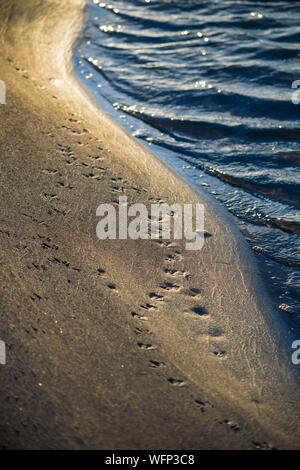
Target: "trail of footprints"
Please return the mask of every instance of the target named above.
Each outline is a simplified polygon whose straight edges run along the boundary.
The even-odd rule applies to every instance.
[[[131,312],[132,317],[137,320],[144,321],[149,320],[148,312],[159,308],[168,297],[179,293],[193,300],[191,307],[184,312],[195,316],[199,318],[204,317],[209,317],[209,314],[203,306],[195,304],[196,301],[201,299],[201,293],[200,289],[193,287],[184,288],[183,281],[191,282],[191,274],[177,267],[177,263],[181,262],[183,258],[181,253],[174,244],[169,242],[165,243],[161,240],[158,240],[158,243],[162,244],[164,248],[168,248],[169,252],[165,256],[165,266],[164,271],[165,279],[160,284],[157,291],[152,291],[148,293],[149,302],[142,303],[137,311]],[[222,329],[216,326],[209,326],[207,332],[208,335],[214,338],[222,337]],[[171,377],[168,377],[168,381],[171,385],[178,386],[183,386],[187,384],[182,380]],[[224,357],[226,354],[225,350],[217,348],[212,353],[217,357]],[[144,349],[150,349],[149,344],[147,348],[145,345]],[[158,369],[160,363],[156,360]],[[143,349],[139,341],[138,346]],[[153,367],[152,361],[149,366]]]
[[[165,248],[170,250],[165,257],[165,263],[166,267],[163,271],[166,277],[157,290],[148,293],[149,302],[142,303],[137,311],[131,312],[132,317],[136,320],[148,322],[149,318],[144,312],[159,308],[168,296],[181,294],[192,300],[194,304],[184,313],[189,313],[201,319],[210,316],[206,309],[197,303],[201,298],[201,290],[196,287],[183,287],[182,281],[190,282],[192,278],[189,273],[177,267],[176,264],[184,259],[174,243],[159,240],[158,242]],[[187,381],[167,374],[168,367],[166,363],[156,358],[150,358],[148,364],[151,369],[162,371],[167,381],[171,386],[180,388],[188,385]],[[212,401],[196,398],[191,394],[195,407],[199,408],[202,413],[206,413],[215,408]],[[241,427],[235,420],[229,419],[220,420],[214,416],[214,421],[223,426],[227,427],[229,431],[236,433],[241,432]],[[219,326],[213,325],[208,325],[207,334],[213,339],[223,338],[223,331]],[[252,441],[251,446],[257,449],[275,449],[269,442],[262,442]],[[157,350],[156,346],[149,342],[144,342],[138,341],[137,346],[143,351]],[[216,346],[212,353],[217,357],[222,358],[226,356],[226,350]],[[135,331],[138,336],[142,335],[145,337],[151,334],[150,330],[143,328],[137,327]]]
[[[101,141],[97,140],[94,155],[85,155],[84,157],[73,150],[71,146],[59,143],[56,143],[59,159],[67,167],[71,167],[78,172],[80,177],[92,182],[105,184],[109,183],[108,189],[112,194],[116,193],[116,197],[112,203],[119,204],[118,197],[132,192],[138,194],[147,192],[145,188],[138,188],[125,179],[119,176],[110,176],[110,169],[106,166],[102,165],[104,147],[100,145]],[[51,178],[51,187],[42,193],[42,197],[53,204],[55,202],[60,204],[63,194],[61,191],[76,189],[74,185],[65,179],[70,176],[70,172],[65,173],[63,168],[58,168],[52,165],[42,169],[42,173]],[[54,213],[61,213],[66,216],[68,212],[65,207],[62,209],[58,206],[52,206]],[[86,129],[74,132],[74,128],[67,126],[63,126],[66,130],[76,134],[82,133],[87,134],[90,132]],[[68,119],[73,123],[78,123],[79,121],[73,117]],[[82,142],[75,142],[74,147],[82,145]]]
[[[181,293],[195,302],[201,298],[201,293],[200,289],[193,287],[184,288],[181,281],[183,280],[190,282],[191,278],[190,274],[176,267],[176,263],[182,261],[182,255],[174,244],[169,242],[162,245],[171,251],[165,255],[165,263],[166,267],[163,271],[166,277],[157,290],[148,293],[149,302],[142,303],[137,311],[131,311],[132,318],[140,322],[147,322],[149,319],[149,314],[153,309],[157,309],[166,301],[168,296],[176,295]],[[148,367],[162,372],[170,386],[181,388],[189,384],[181,378],[175,377],[167,374],[168,368],[167,364],[157,358],[149,358]],[[195,407],[199,408],[202,414],[215,407],[209,400],[205,400],[192,397]],[[240,431],[240,425],[233,420],[225,419],[223,420],[215,420],[221,425],[227,426],[231,431],[236,432]],[[209,317],[209,313],[200,305],[192,305],[189,312],[199,317]],[[147,340],[142,341],[138,339],[137,344],[138,348],[143,351],[157,351],[157,347]],[[217,326],[208,326],[207,334],[213,338],[222,337],[222,330]],[[146,328],[138,326],[135,330],[136,335],[146,337],[151,335],[151,331]],[[224,350],[216,349],[213,354],[218,357],[224,357],[226,353]]]
[[[174,244],[169,243],[167,247],[169,251],[165,257],[165,266],[164,270],[165,278],[160,284],[157,290],[150,291],[148,295],[149,300],[140,304],[138,309],[131,311],[131,317],[139,322],[148,322],[152,311],[159,309],[162,304],[167,300],[169,296],[181,294],[193,301],[191,306],[186,312],[198,318],[205,317],[209,317],[209,313],[200,305],[194,305],[195,301],[201,300],[201,290],[195,287],[184,287],[181,281],[190,282],[191,278],[190,274],[176,266],[176,263],[182,261],[183,257]],[[105,280],[107,288],[118,292],[117,285],[110,281],[106,280],[107,274],[104,269],[99,267],[96,272],[97,275]],[[144,351],[157,350],[156,346],[149,341],[145,341],[137,340],[137,347]],[[167,369],[167,365],[163,362],[155,358],[149,359],[149,367],[155,369]],[[170,385],[178,387],[183,387],[187,385],[186,381],[175,377],[167,376],[167,380]],[[207,334],[213,338],[222,337],[222,330],[216,326],[208,326]],[[151,331],[147,328],[137,326],[134,330],[137,336],[144,336],[151,335]],[[198,407],[200,402],[203,412],[209,406],[209,402],[203,402],[195,399],[195,403]],[[213,354],[218,357],[224,357],[226,353],[222,350],[216,349]]]
[[[157,239],[157,243],[163,248],[174,249],[165,256],[165,267],[164,272],[166,279],[160,284],[158,289],[149,293],[149,301],[140,305],[141,311],[132,311],[131,315],[134,320],[145,322],[149,321],[148,311],[158,308],[168,295],[175,295],[180,293],[195,300],[201,299],[201,290],[195,287],[184,288],[180,280],[191,281],[191,275],[187,272],[176,268],[176,262],[182,261],[182,255],[176,248],[175,244],[166,240]],[[58,143],[57,146],[66,167],[77,167],[81,172],[81,177],[98,182],[102,181],[109,170],[100,164],[103,159],[101,155],[87,156],[85,161],[76,155],[71,147]],[[51,189],[41,195],[50,202],[61,199],[55,190],[73,190],[74,188],[71,184],[65,182],[63,172],[57,168],[51,167],[43,168],[42,173],[55,179]],[[146,192],[146,189],[132,186],[124,178],[114,176],[109,179],[111,183],[110,190],[113,193],[125,194],[128,189],[137,193]],[[73,127],[81,124],[72,112],[68,120],[69,124],[62,127],[77,137],[86,136],[90,133],[87,129]],[[209,317],[209,313],[200,305],[193,305],[190,309],[185,311],[200,318]],[[215,407],[210,401],[197,398],[194,403],[203,413]],[[54,256],[47,258],[48,263],[61,265],[79,272],[81,270],[71,265],[66,261]],[[38,235],[41,240],[42,249],[58,250],[57,246],[47,237]],[[151,358],[149,362],[149,367],[158,370],[167,370],[168,366],[162,361]],[[224,425],[234,432],[240,431],[240,426],[234,421],[226,419],[222,421],[218,421],[220,425]],[[167,376],[167,380],[170,386],[183,387],[188,384],[182,379]],[[216,326],[208,326],[208,335],[214,338],[222,337],[222,330]],[[137,345],[140,350],[147,351],[156,350],[156,346],[148,342],[138,341]],[[267,442],[252,441],[252,446],[257,449],[274,449],[272,445]],[[136,326],[134,332],[139,336],[151,335],[151,331],[146,327]],[[51,205],[49,213],[66,215],[68,211]],[[34,302],[39,302],[48,299],[33,291],[30,299]],[[226,354],[226,350],[216,348],[212,353],[217,357],[223,358]],[[22,214],[31,219],[34,224],[49,226],[43,221],[37,220],[32,215]],[[46,270],[47,266],[32,262],[31,267],[38,270]],[[98,267],[96,274],[100,277],[106,279],[107,274],[104,269]],[[105,286],[112,291],[117,291],[117,285],[109,280]],[[25,78],[29,78],[28,72],[15,65],[16,70]],[[150,197],[150,203],[161,203],[166,202],[159,197]],[[98,145],[96,153],[103,151],[103,147]],[[79,140],[74,144],[80,146],[84,144]],[[54,133],[48,132],[47,136],[54,137]],[[205,232],[205,237],[211,237],[209,233]],[[118,199],[113,200],[118,205]],[[14,62],[8,58],[8,62]]]

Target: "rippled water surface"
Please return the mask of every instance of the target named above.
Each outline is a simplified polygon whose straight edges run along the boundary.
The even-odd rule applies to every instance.
[[[88,24],[75,55],[75,60],[83,80],[98,97],[103,106],[135,136],[151,146],[152,150],[182,173],[191,182],[211,194],[236,216],[238,224],[259,258],[269,286],[282,314],[300,323],[300,129],[299,125],[300,105],[292,102],[292,93],[297,101],[297,89],[292,89],[292,83],[300,78],[300,1],[225,1],[213,0],[206,2],[195,0],[123,0],[104,3],[96,1],[88,3]]]

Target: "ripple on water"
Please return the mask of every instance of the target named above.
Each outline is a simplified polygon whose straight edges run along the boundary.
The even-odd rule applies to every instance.
[[[300,272],[300,145],[299,106],[292,103],[292,82],[299,79],[300,6],[298,2],[282,1],[271,2],[197,1],[184,2],[157,0],[113,0],[107,3],[96,0],[89,2],[89,17],[84,36],[77,49],[75,59],[83,81],[96,92],[101,104],[117,119],[128,116],[120,121],[131,134],[149,144],[159,154],[197,186],[210,193],[238,218],[242,230],[257,256],[282,314],[290,314],[300,326],[299,276]]]

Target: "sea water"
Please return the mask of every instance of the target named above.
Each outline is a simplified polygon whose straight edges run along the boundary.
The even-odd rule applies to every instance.
[[[97,1],[87,2],[88,16],[87,25],[73,57],[80,76],[108,113],[121,122],[134,137],[151,146],[151,150],[172,166],[201,191],[206,191],[235,216],[237,223],[257,257],[263,275],[281,314],[290,319],[295,327],[300,325],[300,111],[299,97],[300,75],[300,2],[282,1],[212,0],[205,2],[197,0],[127,0],[104,2]]]

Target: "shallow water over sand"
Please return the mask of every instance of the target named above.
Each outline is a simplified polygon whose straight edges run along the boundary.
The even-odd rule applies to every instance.
[[[300,324],[300,132],[299,124],[300,106],[292,103],[292,82],[300,78],[300,3],[285,1],[255,2],[250,1],[202,2],[195,0],[178,1],[156,0],[127,0],[108,2],[88,2],[88,24],[75,55],[78,70],[84,82],[97,95],[102,106],[126,127],[133,136],[151,145],[152,150],[183,174],[193,184],[212,195],[236,216],[238,224],[259,258],[269,286],[282,313]]]

